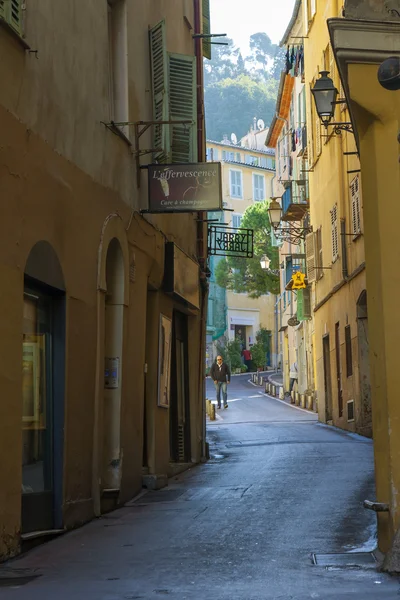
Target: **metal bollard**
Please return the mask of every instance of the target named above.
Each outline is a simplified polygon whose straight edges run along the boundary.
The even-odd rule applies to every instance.
[[[210,416],[210,411],[211,401],[208,399],[206,399],[206,411],[208,416]]]

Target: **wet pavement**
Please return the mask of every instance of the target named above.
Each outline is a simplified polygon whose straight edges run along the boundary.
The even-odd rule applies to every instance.
[[[229,389],[230,404],[208,428],[212,460],[172,479],[168,488],[155,492],[146,492],[123,508],[43,546],[0,568],[0,598],[5,599],[150,600],[162,598],[200,600],[346,600],[399,600],[400,581],[377,571],[371,551],[375,545],[375,515],[362,508],[363,499],[374,498],[372,441],[318,424],[314,415],[260,394],[244,377],[234,378]],[[1,579],[7,569],[18,569],[21,577],[40,576],[24,584],[23,578],[4,588]]]

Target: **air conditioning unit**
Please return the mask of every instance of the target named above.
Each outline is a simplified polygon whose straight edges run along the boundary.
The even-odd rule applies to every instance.
[[[353,422],[354,420],[354,400],[351,400],[347,401],[347,422]]]

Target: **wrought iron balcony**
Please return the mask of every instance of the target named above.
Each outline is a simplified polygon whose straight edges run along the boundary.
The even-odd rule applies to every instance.
[[[286,182],[286,189],[282,197],[282,221],[301,221],[308,210],[309,206],[309,193],[308,180],[304,179],[305,180],[295,180]]]

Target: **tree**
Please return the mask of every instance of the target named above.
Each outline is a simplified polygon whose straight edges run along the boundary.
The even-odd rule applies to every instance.
[[[240,138],[247,134],[250,122],[254,115],[258,115],[268,122],[274,117],[278,81],[271,79],[266,83],[255,81],[248,75],[241,75],[235,78],[230,78],[210,84],[205,91],[205,100],[207,123],[207,138],[219,141],[223,139],[223,134],[234,132]]]
[[[221,286],[238,293],[247,293],[249,297],[257,298],[266,293],[278,294],[280,290],[280,281],[278,276],[261,269],[260,260],[263,255],[267,255],[271,260],[271,269],[278,269],[279,259],[278,249],[271,244],[271,228],[268,215],[268,202],[259,202],[252,205],[245,211],[241,224],[242,229],[252,229],[254,233],[254,256],[250,259],[234,257],[230,257],[219,262],[215,273],[216,283]]]
[[[213,45],[213,51],[212,60],[204,60],[204,82],[206,88],[213,83],[229,78],[234,78],[237,74],[237,68],[239,61],[244,62],[239,49],[235,47],[233,40],[230,38],[216,38],[212,41],[226,43],[229,45]],[[240,68],[244,68],[242,64]]]

